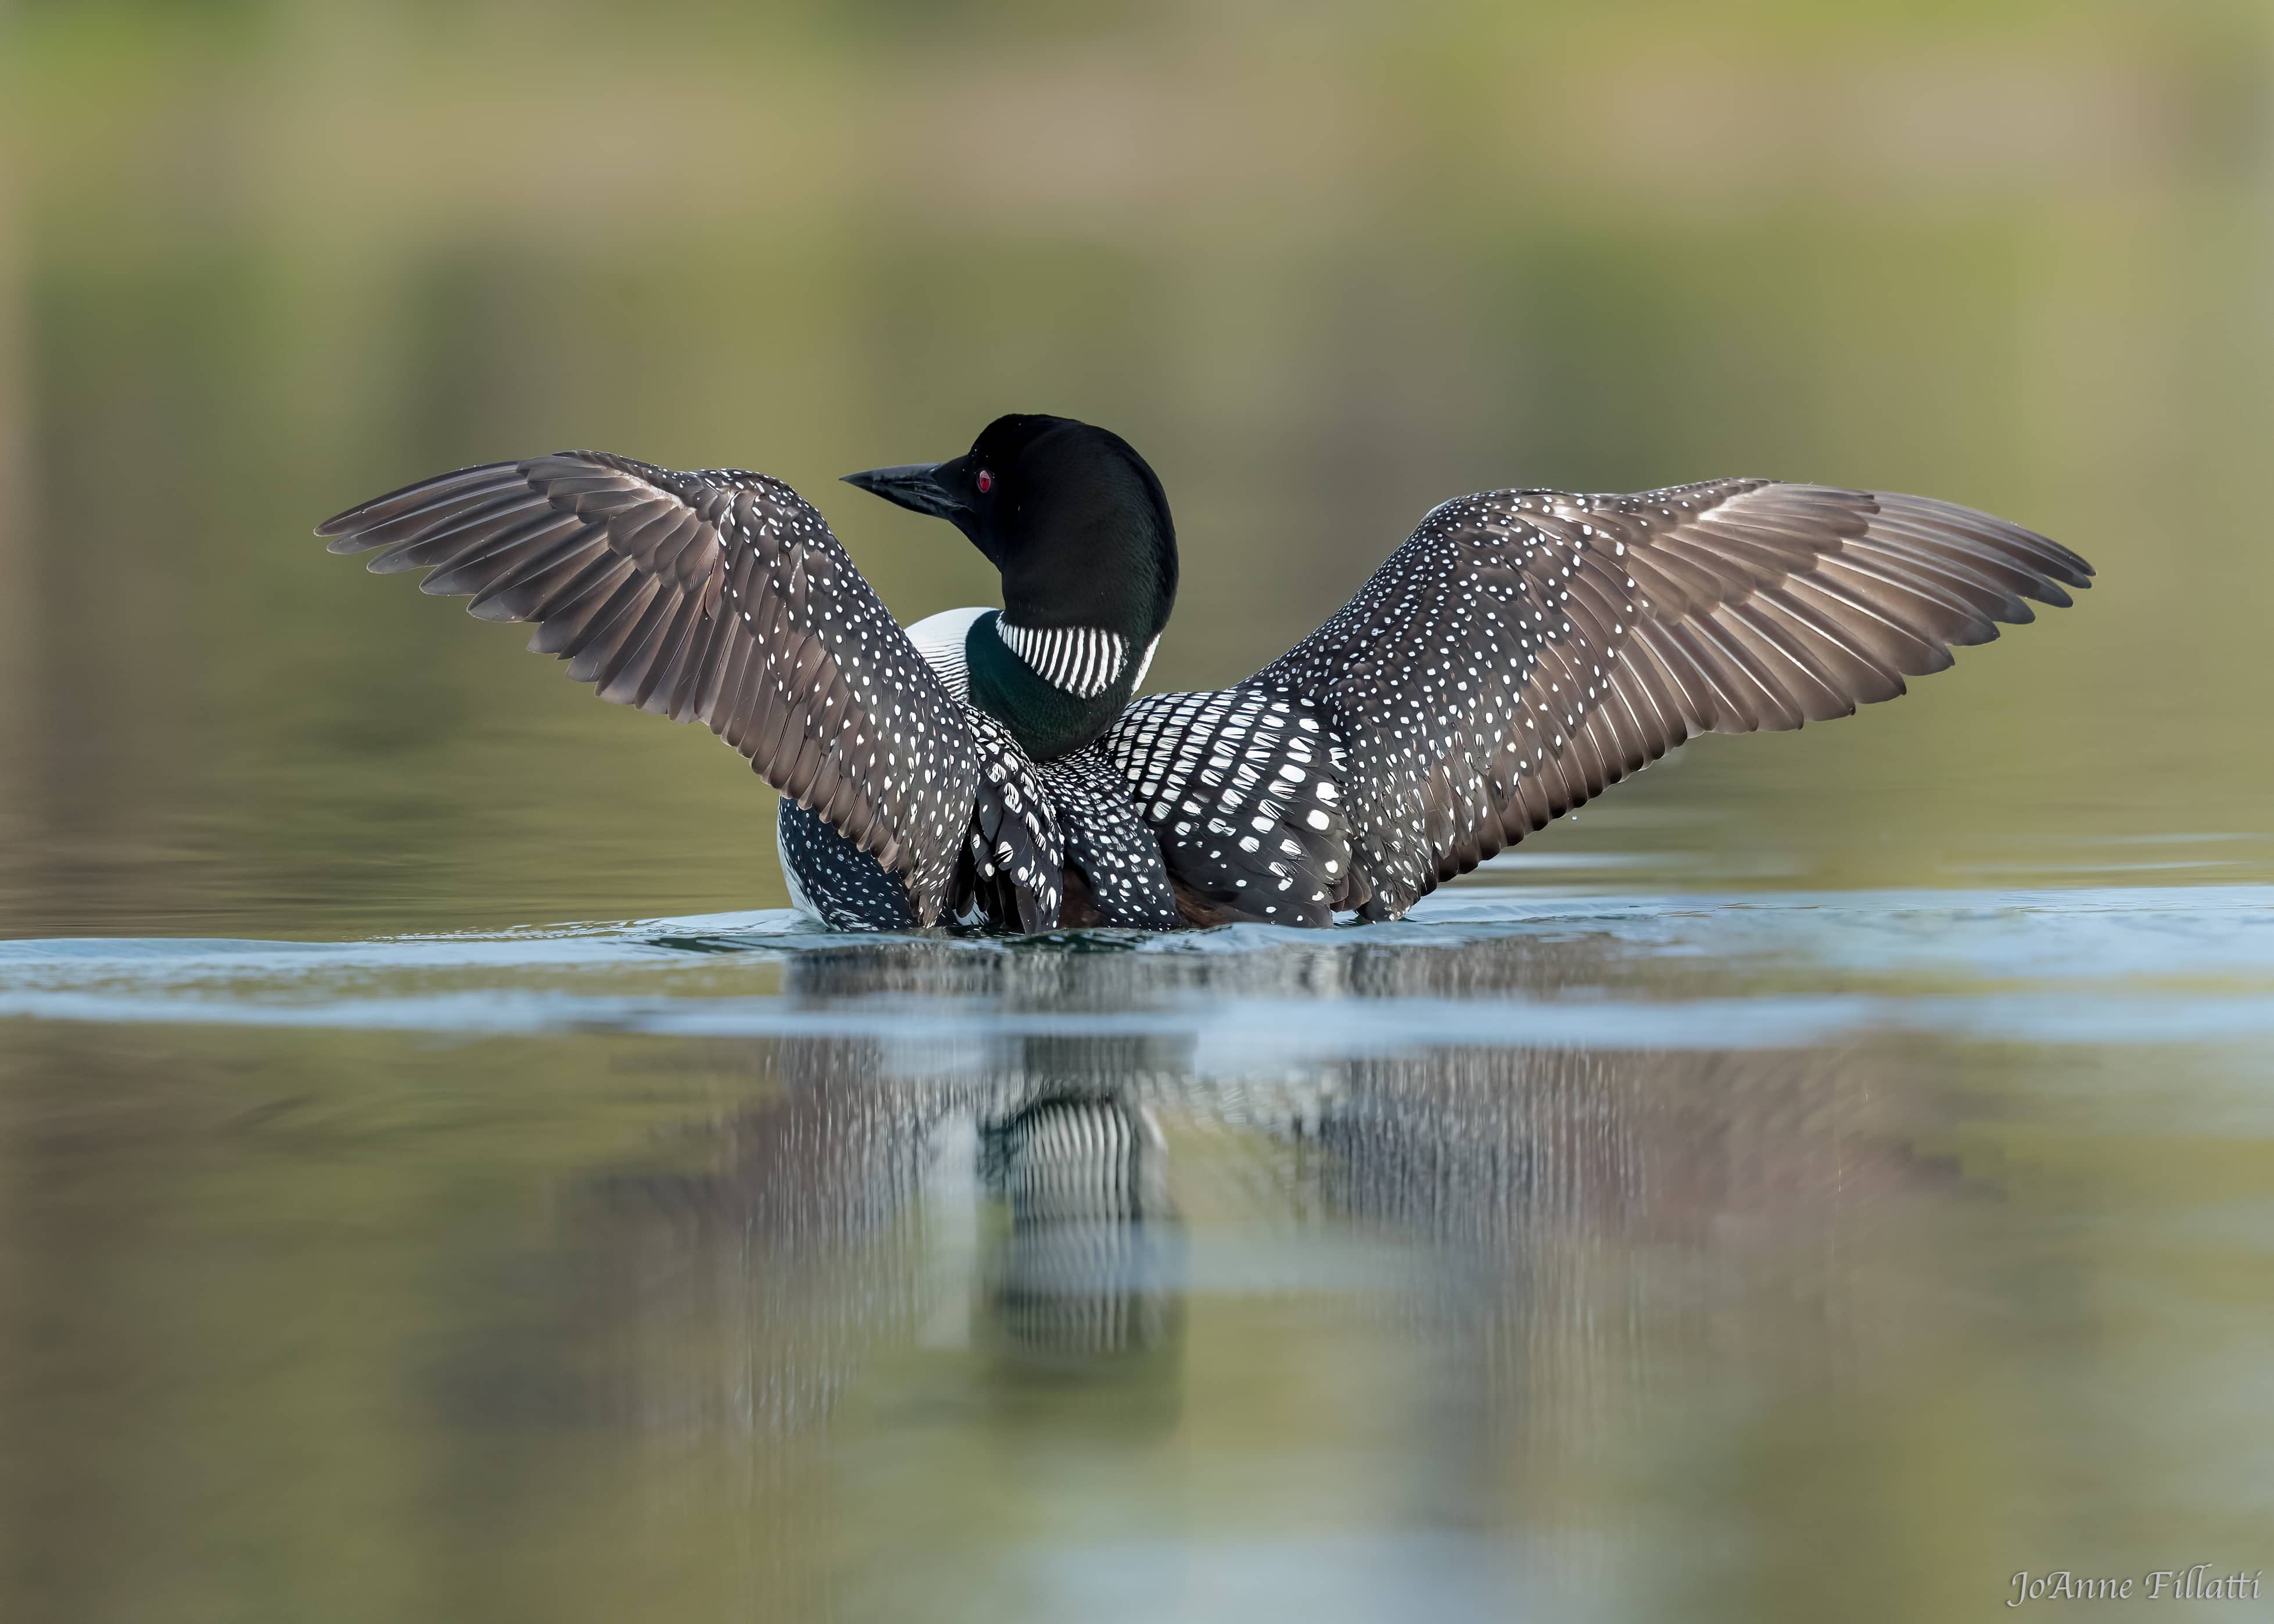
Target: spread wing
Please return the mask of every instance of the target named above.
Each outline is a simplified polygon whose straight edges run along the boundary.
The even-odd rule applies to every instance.
[[[964,705],[943,687],[813,508],[781,482],[743,470],[677,471],[583,450],[474,467],[415,484],[335,516],[319,528],[336,553],[380,550],[369,567],[380,574],[425,568],[424,592],[471,597],[471,612],[480,619],[536,622],[531,650],[556,655],[605,699],[707,726],[734,746],[764,779],[903,879],[922,923],[946,915],[980,786],[981,762]]]
[[[1507,490],[1457,500],[1436,508],[1342,611],[1251,681],[1314,701],[1349,756],[1343,808],[1352,837],[1350,883],[1337,905],[1385,917],[1701,733],[1794,728],[1902,694],[1907,678],[1949,666],[1952,647],[1994,639],[1998,625],[2033,620],[2028,599],[2064,607],[2093,574],[2082,558],[2038,535],[1982,513],[1928,499],[1741,478],[1621,496]]]

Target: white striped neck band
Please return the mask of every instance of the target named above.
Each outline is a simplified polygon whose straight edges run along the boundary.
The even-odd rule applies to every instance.
[[[1040,678],[1060,690],[1084,698],[1094,698],[1111,688],[1127,660],[1128,644],[1118,634],[1095,628],[1030,628],[1016,626],[998,616],[995,628],[1000,640]]]

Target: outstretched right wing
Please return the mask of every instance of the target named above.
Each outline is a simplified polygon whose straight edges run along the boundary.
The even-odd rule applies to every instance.
[[[1751,479],[1726,479],[1624,496],[1502,490],[1441,504],[1335,617],[1252,679],[1223,694],[1149,697],[1133,706],[1107,741],[1161,835],[1181,895],[1201,899],[1212,917],[1284,917],[1287,904],[1393,919],[1427,893],[1701,733],[1793,728],[1902,694],[1905,678],[1946,668],[1952,647],[1994,639],[1999,625],[2032,620],[2028,600],[2064,606],[2093,573],[2082,558],[2043,537],[1982,513],[1930,499]]]
[[[1991,515],[1931,499],[1754,479],[1726,479],[1623,496],[1512,490],[1463,498],[1435,508],[1344,610],[1254,679],[1317,699],[1350,746],[1356,893],[1351,900],[1373,916],[1401,914],[1411,902],[1700,733],[1794,729],[1902,694],[1905,679],[1950,666],[1952,647],[1994,640],[1999,625],[2033,620],[2027,598],[2062,607],[2092,576],[2086,560],[2044,538]]]
[[[707,725],[747,757],[765,781],[821,818],[905,883],[918,921],[934,924],[951,914],[968,833],[1000,821],[1022,827],[1027,808],[991,806],[1003,780],[988,781],[967,708],[945,690],[814,509],[782,482],[744,470],[674,471],[604,453],[579,451],[475,467],[423,481],[341,514],[318,528],[336,553],[384,549],[369,567],[380,574],[425,568],[424,592],[470,596],[476,617],[537,623],[530,648],[568,660],[568,674],[614,702]]]

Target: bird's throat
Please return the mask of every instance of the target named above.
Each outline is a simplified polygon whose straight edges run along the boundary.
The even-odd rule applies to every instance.
[[[1088,698],[1055,685],[1032,668],[1002,640],[991,613],[973,622],[964,643],[970,680],[970,702],[1010,728],[1022,749],[1034,760],[1045,763],[1077,750],[1101,736],[1126,706],[1139,660],[1125,657],[1111,683]]]

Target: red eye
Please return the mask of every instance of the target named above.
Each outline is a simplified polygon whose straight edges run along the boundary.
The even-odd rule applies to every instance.
[[[994,482],[992,473],[983,468],[976,476],[976,488],[983,494],[989,492],[991,489]]]

